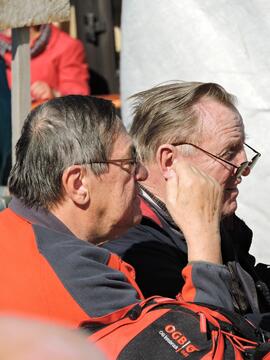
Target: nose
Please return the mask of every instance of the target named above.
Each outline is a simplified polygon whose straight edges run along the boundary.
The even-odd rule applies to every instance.
[[[244,148],[244,146],[239,153],[237,157],[237,160],[238,164],[241,164],[248,161],[246,152]]]
[[[247,156],[245,151],[243,147],[241,150],[241,152],[240,150],[235,158],[235,164],[238,168],[236,171],[234,168],[234,175],[240,180],[242,176],[247,176],[250,174],[250,170],[249,163],[247,159]]]
[[[135,179],[138,181],[142,181],[146,180],[148,176],[148,172],[145,166],[140,162],[139,161],[138,165],[135,175]]]
[[[237,164],[241,164],[240,165],[248,162],[247,155],[245,150],[244,148],[244,146],[238,154],[237,159],[236,157]],[[249,166],[246,166],[242,173],[241,172],[241,176],[248,176],[250,174],[250,170]]]
[[[242,174],[242,176],[248,176],[249,175],[251,171],[249,166],[247,166],[244,170]]]
[[[243,176],[248,176],[250,174],[250,170],[249,163],[247,159],[247,155],[244,149],[244,147],[239,153],[236,160],[239,165],[240,163],[240,169],[239,167],[240,172],[238,176],[240,177]],[[242,170],[240,170],[241,168],[242,166]]]

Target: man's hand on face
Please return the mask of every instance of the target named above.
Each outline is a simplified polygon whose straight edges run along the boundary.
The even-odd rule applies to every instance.
[[[221,249],[220,244],[220,232],[219,228],[221,213],[221,206],[223,191],[217,181],[195,167],[183,161],[175,161],[172,169],[168,170],[166,185],[166,205],[175,222],[182,231],[187,242],[188,250],[188,261],[205,261],[215,263],[222,263]]]

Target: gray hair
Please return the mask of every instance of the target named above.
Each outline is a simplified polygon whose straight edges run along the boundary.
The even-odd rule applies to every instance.
[[[30,112],[25,121],[20,138],[16,146],[16,162],[11,171],[8,184],[10,192],[21,200],[27,207],[41,207],[48,209],[62,199],[62,189],[61,182],[63,173],[66,168],[75,164],[86,165],[94,161],[106,161],[110,156],[115,139],[124,125],[116,114],[115,109],[110,101],[88,96],[71,95],[51,100],[41,105]],[[107,170],[107,164],[92,164],[91,169],[97,175]]]
[[[235,104],[236,98],[230,94],[220,85],[213,83],[189,82],[177,82],[154,87],[148,90],[137,93],[129,98],[134,101],[133,106],[133,122],[130,131],[131,136],[132,136],[141,160],[145,162],[153,161],[154,157],[159,146],[164,143],[189,142],[198,143],[201,132],[202,124],[199,120],[199,112],[196,106],[202,98],[211,98],[219,102],[236,111]]]

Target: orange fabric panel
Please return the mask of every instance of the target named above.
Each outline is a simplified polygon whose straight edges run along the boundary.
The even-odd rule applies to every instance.
[[[132,285],[139,295],[139,299],[144,300],[144,297],[135,279],[136,275],[134,268],[129,264],[120,259],[116,254],[112,253],[108,261],[107,265],[112,268],[116,270],[118,270],[124,273],[127,278],[129,283]]]
[[[185,283],[182,289],[182,293],[181,295],[183,300],[189,302],[191,302],[195,300],[196,293],[196,289],[192,281],[192,266],[193,265],[189,264],[182,270],[182,274],[184,281],[185,279]]]
[[[6,209],[0,213],[0,261],[1,265],[0,278],[1,287],[0,298],[0,311],[8,313],[17,313],[29,316],[39,317],[67,324],[72,326],[76,326],[89,317],[76,302],[65,288],[45,258],[40,254],[36,245],[35,236],[31,225],[10,210]]]
[[[159,309],[161,310],[145,313],[143,321],[138,321],[141,319],[141,315],[137,320],[132,321],[128,318],[124,318],[115,324],[117,331],[113,331],[108,334],[106,327],[104,330],[104,334],[102,338],[99,338],[100,334],[98,331],[96,334],[96,336],[100,339],[94,344],[103,351],[109,360],[116,360],[119,354],[122,350],[124,346],[128,343],[138,334],[150,324],[163,315],[169,311],[168,309]],[[95,335],[94,333],[93,335],[88,337],[90,341],[96,341]],[[125,326],[120,326],[125,324]]]

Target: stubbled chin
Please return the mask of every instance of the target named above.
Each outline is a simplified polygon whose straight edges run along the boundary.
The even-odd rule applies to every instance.
[[[129,229],[130,228],[134,226],[139,224],[141,222],[142,216],[141,211],[139,211],[138,214],[134,215],[132,221],[130,219],[129,223],[125,223],[120,225],[118,224],[112,228],[108,236],[108,240],[112,240],[117,238],[121,236],[126,233]]]
[[[223,218],[231,215],[236,212],[237,207],[237,203],[236,199],[230,200],[229,198],[224,204],[222,210],[222,216]]]

